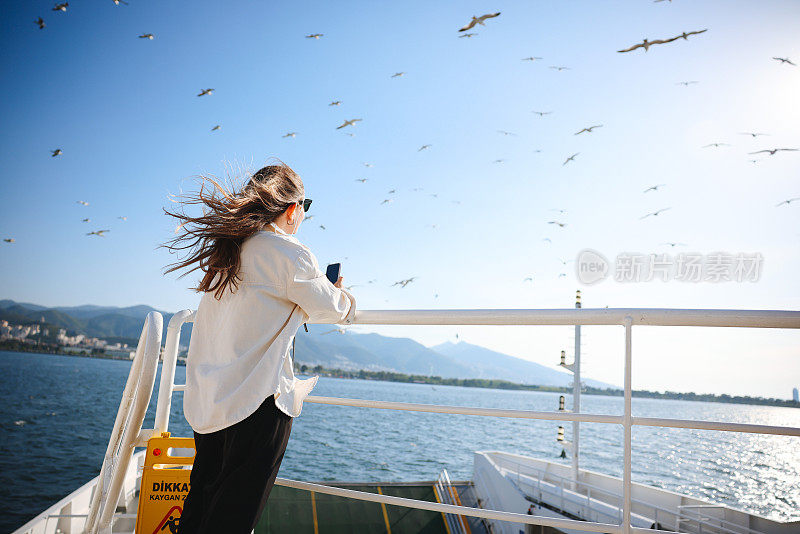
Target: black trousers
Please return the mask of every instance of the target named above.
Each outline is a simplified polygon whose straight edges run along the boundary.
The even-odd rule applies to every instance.
[[[206,434],[194,433],[196,453],[190,477],[190,488],[179,523],[179,534],[250,534],[259,519],[275,481],[289,439],[293,418],[277,408],[271,394],[255,412],[242,421],[219,431]]]

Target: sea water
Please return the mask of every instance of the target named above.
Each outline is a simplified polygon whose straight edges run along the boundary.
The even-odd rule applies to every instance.
[[[33,353],[0,352],[0,532],[10,532],[94,477],[99,472],[131,362]],[[279,476],[307,481],[399,481],[434,480],[443,467],[457,480],[471,479],[474,450],[506,451],[570,464],[571,460],[558,458],[562,448],[556,441],[558,422],[424,413],[304,403],[302,414],[295,420]],[[633,427],[632,481],[731,506],[780,521],[800,521],[800,438],[795,437],[649,427]],[[312,395],[435,404],[546,411],[557,410],[559,394],[320,377]],[[695,419],[800,427],[800,409],[791,408],[652,399],[632,399],[635,416]],[[618,425],[581,423],[581,467],[614,476],[622,477],[622,428]],[[623,410],[623,398],[585,395],[581,399],[584,412],[620,415]],[[182,393],[174,395],[169,430],[176,436],[193,436],[182,414]],[[157,395],[155,391],[144,425],[152,429]],[[177,367],[176,383],[184,383],[185,368]],[[571,423],[562,423],[570,440]]]

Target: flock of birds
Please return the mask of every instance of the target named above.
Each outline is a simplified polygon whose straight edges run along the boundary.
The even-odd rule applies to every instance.
[[[668,44],[680,40],[688,41],[689,37],[706,33],[708,29],[685,32],[670,38],[649,40],[645,37],[642,42],[617,51],[619,53],[632,52],[640,48],[647,52],[651,46]],[[485,26],[487,21],[498,18],[502,13],[496,12],[472,17],[470,21],[458,29],[459,38],[470,38],[479,34],[468,31]],[[356,134],[350,132],[362,118],[345,119],[334,129],[343,130],[345,134],[352,137]],[[750,155],[763,154],[775,155],[779,152],[797,152],[798,148],[773,148],[749,152]],[[598,128],[602,128],[604,124],[595,124],[581,128],[573,135],[589,134]],[[641,216],[640,220],[659,216],[672,208],[665,207]],[[391,285],[404,288],[419,277],[415,276],[395,282]],[[104,237],[110,229],[101,229],[86,233],[87,236]],[[564,229],[568,224],[560,220],[551,220],[547,223],[555,228]],[[55,4],[51,11],[66,12],[69,2]],[[204,88],[195,96],[200,97],[212,95],[215,88]],[[656,192],[667,184],[656,184],[645,189],[644,193]],[[773,59],[785,65],[796,66],[789,58],[773,57]],[[563,161],[562,167],[574,161],[580,152],[574,152]],[[322,33],[305,34],[305,38],[318,41],[325,35]],[[728,143],[717,142],[707,144],[701,148],[731,146]],[[153,33],[141,33],[138,38],[152,41],[155,37]],[[789,205],[800,199],[798,197],[784,200],[775,206]],[[755,138],[769,134],[755,132],[741,132],[741,135],[747,135]],[[297,138],[298,132],[291,130],[281,137],[292,139]],[[51,151],[51,156],[55,158],[64,155],[61,147]],[[428,151],[434,145],[427,143],[420,146],[416,152]],[[538,56],[528,56],[521,60],[535,62],[544,59]],[[548,68],[559,71],[570,70],[567,66],[552,65]],[[696,80],[676,82],[679,85],[687,86],[700,83]],[[40,16],[35,22],[40,29],[44,29],[46,24]],[[342,104],[342,100],[333,100],[327,106],[336,108]],[[685,242],[662,243],[671,247],[686,246]],[[531,111],[542,118],[554,111]],[[395,198],[390,196],[381,200],[380,205],[390,204]],[[392,74],[390,78],[399,78],[407,74],[403,71]],[[516,136],[513,132],[498,130],[500,134],[507,136]],[[215,124],[210,131],[217,131],[221,129],[221,125]],[[354,181],[362,183],[368,182],[368,178],[359,178]],[[567,214],[565,209],[554,209],[561,215]],[[127,3],[122,0],[111,0],[117,5]],[[528,276],[522,282],[532,282],[534,277]],[[390,189],[386,195],[394,195],[397,189]],[[5,238],[4,242],[13,243],[14,238]],[[493,163],[504,163],[504,159],[496,159]],[[551,238],[547,237],[542,240],[552,244]],[[563,266],[570,262],[559,258]],[[78,201],[81,205],[88,206],[88,202]],[[82,222],[89,223],[90,218],[83,218]],[[438,194],[431,192],[430,196],[437,198]],[[325,226],[321,223],[318,228],[325,230]],[[371,163],[363,163],[367,167],[373,167]],[[566,273],[561,272],[558,277],[565,277]],[[419,191],[423,188],[417,187],[411,191]],[[313,215],[305,217],[307,221],[312,219]],[[754,163],[758,163],[758,159],[750,159]],[[124,221],[127,217],[117,217]],[[665,0],[653,0],[660,3]],[[455,199],[453,203],[461,203]],[[429,225],[435,229],[437,225]]]

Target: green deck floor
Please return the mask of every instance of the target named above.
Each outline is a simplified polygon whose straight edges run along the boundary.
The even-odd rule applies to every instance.
[[[448,533],[441,513],[390,505],[385,506],[387,516],[385,519],[381,504],[316,493],[312,496],[311,492],[276,485],[271,492],[267,506],[255,530],[256,534],[285,534],[387,533],[396,534],[414,533],[431,534]],[[408,485],[380,484],[382,494],[436,502],[433,485]],[[342,485],[341,487],[378,494],[378,485]],[[314,523],[314,507],[316,511],[316,530]],[[389,529],[385,522],[388,517]]]

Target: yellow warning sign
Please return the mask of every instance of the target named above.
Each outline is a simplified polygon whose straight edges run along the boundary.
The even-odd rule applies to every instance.
[[[171,438],[167,432],[162,436],[149,439],[142,474],[135,534],[177,534],[184,502],[189,491],[189,480],[195,452],[193,438]]]

